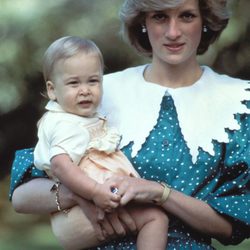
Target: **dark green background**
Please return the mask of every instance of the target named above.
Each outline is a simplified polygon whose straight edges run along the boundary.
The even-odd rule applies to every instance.
[[[69,35],[77,35],[92,39],[96,42],[103,52],[106,66],[106,73],[115,71],[130,66],[145,63],[147,59],[140,57],[126,44],[122,40],[119,34],[118,10],[122,0],[6,0],[0,0],[0,191],[0,249],[7,250],[21,250],[60,249],[53,236],[50,229],[47,216],[21,215],[14,212],[8,199],[9,176],[15,150],[34,146],[36,139],[36,123],[42,113],[45,100],[40,93],[44,91],[44,85],[41,73],[41,62],[43,54],[50,43],[59,37]],[[218,42],[210,48],[207,54],[199,58],[200,62],[211,66],[219,72],[246,79],[250,79],[249,67],[250,63],[250,22],[249,18],[250,0],[237,0],[231,3],[232,17],[229,25]],[[215,242],[214,245],[220,249],[234,249],[245,250],[250,249],[250,241],[244,241],[240,246],[224,247]]]

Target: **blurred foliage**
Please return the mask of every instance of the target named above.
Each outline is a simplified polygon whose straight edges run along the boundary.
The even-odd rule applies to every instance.
[[[20,215],[16,214],[11,207],[7,197],[11,164],[16,150],[27,147],[32,147],[36,141],[36,123],[42,113],[45,101],[40,93],[44,91],[44,85],[41,73],[41,63],[43,54],[50,43],[61,36],[72,35],[82,36],[94,40],[101,49],[104,55],[106,67],[106,73],[116,71],[126,67],[147,62],[148,60],[139,56],[120,38],[119,31],[118,9],[123,0],[56,0],[52,1],[36,0],[0,0],[0,140],[0,182],[0,249],[6,250],[21,249],[60,249],[51,233],[47,217],[40,216]],[[229,25],[218,42],[212,46],[206,54],[199,58],[200,62],[214,67],[217,71],[246,79],[250,79],[249,67],[250,63],[250,22],[249,18],[250,0],[236,0],[231,3],[232,17]],[[242,250],[250,249],[249,241],[245,241],[239,246],[226,248],[230,250],[236,249]],[[214,245],[220,249],[225,249],[216,241]]]

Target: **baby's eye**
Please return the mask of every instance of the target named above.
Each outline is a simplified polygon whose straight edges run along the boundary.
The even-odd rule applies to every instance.
[[[67,84],[67,85],[72,86],[73,86],[73,87],[78,85],[79,82],[77,81],[69,81]]]
[[[89,85],[94,86],[100,83],[100,80],[98,79],[90,79],[89,81]]]
[[[184,12],[181,16],[182,20],[186,22],[190,22],[193,21],[193,20],[196,16],[194,14],[187,12],[185,14]]]

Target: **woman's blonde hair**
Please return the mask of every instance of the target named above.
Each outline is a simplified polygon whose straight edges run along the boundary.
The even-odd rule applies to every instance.
[[[147,12],[154,11],[159,11],[170,8],[175,8],[181,4],[186,0],[125,0],[121,8],[120,13],[120,18],[122,22],[122,27],[121,32],[125,39],[140,53],[148,56],[152,56],[152,48],[148,38],[147,33],[142,33],[142,24],[145,23],[145,17]],[[197,52],[198,56],[206,52],[210,44],[212,44],[220,35],[227,25],[229,19],[229,15],[226,4],[228,2],[225,0],[198,0],[199,4],[199,7],[203,23],[207,28],[207,32],[202,32],[202,36]]]
[[[75,36],[67,36],[58,39],[51,44],[46,51],[44,55],[43,62],[43,74],[45,82],[52,80],[54,68],[55,64],[60,60],[69,58],[75,55],[80,52],[89,53],[96,53],[99,57],[102,69],[104,68],[104,66],[103,57],[101,52],[94,42],[90,40]]]

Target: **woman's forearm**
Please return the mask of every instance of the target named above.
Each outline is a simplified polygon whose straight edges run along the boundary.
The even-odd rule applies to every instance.
[[[226,239],[230,237],[232,233],[232,226],[230,222],[220,215],[211,207],[205,202],[184,194],[173,189],[170,194],[166,202],[162,206],[167,212],[172,214],[196,230],[200,232],[211,236],[218,239]],[[115,177],[113,181],[116,181],[119,188],[119,192],[122,196],[121,200],[121,204],[124,205],[133,200],[139,202],[150,202],[154,201],[159,202],[161,199],[163,191],[163,186],[156,182],[152,181],[148,181],[144,179],[139,178],[121,177]]]
[[[12,204],[16,212],[20,213],[41,214],[48,214],[57,211],[57,206],[55,200],[55,193],[50,191],[55,182],[49,179],[45,178],[38,178],[29,181],[29,182],[23,184],[16,188],[13,194],[12,199]],[[76,204],[73,193],[66,189],[65,187],[61,186],[59,191],[60,201],[62,209],[71,207]]]
[[[195,229],[200,232],[211,236],[218,239],[226,239],[231,237],[232,231],[232,226],[230,222],[226,220],[223,216],[220,215],[205,202],[186,195],[182,193],[175,190],[172,190],[166,202],[162,205],[164,209],[171,213]]]

